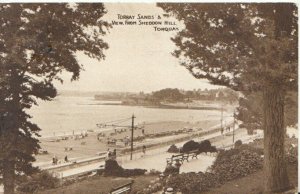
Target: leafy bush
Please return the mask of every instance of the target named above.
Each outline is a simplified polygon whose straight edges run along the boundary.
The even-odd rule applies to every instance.
[[[52,175],[45,171],[40,172],[42,173],[38,173],[27,179],[28,180],[24,182],[19,185],[17,189],[19,191],[27,193],[32,193],[37,191],[38,190],[42,190],[55,188],[59,186],[59,179],[55,177],[52,176]]]
[[[171,145],[169,149],[168,148],[167,152],[172,153],[179,153],[180,149],[179,151],[179,147],[178,149],[177,146],[173,144],[174,145]]]
[[[192,194],[204,192],[209,190],[209,188],[215,187],[219,185],[217,177],[214,174],[210,173],[204,173],[200,172],[198,173],[184,173],[174,176],[170,177],[169,181],[168,179],[167,187],[170,187],[185,194]]]
[[[135,176],[144,175],[147,170],[143,169],[123,169],[123,172],[121,174],[122,177],[128,177]]]
[[[105,163],[104,174],[108,176],[116,176],[122,173],[123,172],[123,168],[120,166],[119,165],[117,162],[118,161],[113,160],[109,159],[111,160],[106,160]]]
[[[220,152],[217,157],[214,163],[211,167],[211,171],[216,174],[219,178],[220,181],[223,182],[238,178],[243,177],[252,173],[263,167],[263,160],[260,155],[255,152],[251,150],[241,149],[231,149],[233,150],[224,151]]]
[[[136,194],[152,194],[157,192],[161,190],[162,189],[162,185],[159,181],[161,180],[157,179],[159,180],[151,181],[151,183],[148,187],[143,189],[144,190],[137,191]]]
[[[142,169],[124,169],[116,162],[118,161],[112,160],[106,160],[105,163],[104,175],[109,176],[114,176],[125,177],[136,176],[146,174],[144,173],[148,170]]]
[[[254,172],[263,167],[263,160],[258,152],[260,152],[256,149],[253,149],[249,146],[244,146],[241,148],[228,150],[220,152],[217,157],[214,163],[211,167],[209,172],[201,173],[203,172],[195,173],[184,173],[172,176],[167,180],[166,185],[167,187],[171,187],[177,191],[180,191],[184,194],[189,194],[200,193],[208,190],[215,187],[219,186],[227,181],[246,176]]]
[[[161,172],[155,169],[150,169],[149,173],[147,174],[152,175],[160,175],[161,173]]]
[[[200,152],[198,153],[207,152],[216,152],[217,150],[215,146],[212,146],[209,140],[205,140],[199,143],[192,140],[184,144],[181,151],[184,153],[192,151],[197,150]]]
[[[241,140],[237,140],[234,145],[235,148],[237,148],[242,145],[242,141]]]
[[[198,143],[193,140],[191,140],[189,141],[183,145],[182,149],[180,150],[184,153],[189,152],[194,150],[198,150],[199,146],[199,143]]]
[[[259,155],[262,156],[260,155],[264,155],[264,151],[263,148],[250,146],[247,144],[243,144],[239,146],[238,149],[241,150],[248,150],[252,152],[254,152]]]
[[[217,150],[216,146],[212,146],[206,149],[208,150],[205,151],[209,152],[213,153],[211,152],[217,152]]]
[[[178,168],[175,167],[171,165],[167,165],[167,166],[164,171],[164,175],[169,176],[167,175],[174,174],[178,174]]]

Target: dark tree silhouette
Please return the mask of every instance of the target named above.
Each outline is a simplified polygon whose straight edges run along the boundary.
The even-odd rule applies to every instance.
[[[293,90],[297,90],[298,37],[297,26],[298,17],[296,5],[287,3],[251,4],[230,3],[224,4],[208,4],[183,3],[181,4],[159,4],[157,5],[184,22],[185,28],[177,34],[173,40],[178,48],[174,53],[175,56],[182,60],[182,65],[186,67],[196,78],[203,79],[208,79],[212,84],[223,85],[239,91],[262,91],[263,105],[264,147],[265,193],[272,193],[289,188],[289,184],[284,157],[284,100],[287,91]]]
[[[0,172],[3,176],[4,192],[6,194],[14,193],[15,175],[22,173],[28,174],[33,173],[36,169],[32,168],[31,163],[35,160],[33,155],[38,153],[39,143],[38,139],[40,128],[29,120],[30,116],[26,112],[26,110],[37,104],[37,99],[50,100],[56,96],[56,90],[52,83],[55,79],[62,81],[59,75],[64,71],[72,73],[72,80],[78,79],[82,66],[76,61],[76,52],[81,51],[93,58],[100,60],[104,59],[103,50],[109,47],[101,38],[109,27],[108,23],[101,19],[106,12],[103,4],[41,4],[0,4],[0,23],[1,27],[0,34],[0,145]]]
[[[184,95],[181,93],[180,92],[178,89],[166,88],[167,89],[163,89],[158,91],[153,92],[153,94],[152,94],[154,98],[160,100],[158,101],[163,101],[178,102],[183,100],[184,99]]]
[[[262,129],[263,127],[263,118],[262,97],[262,93],[260,92],[254,92],[256,93],[245,94],[245,96],[240,98],[239,99],[239,106],[237,109],[236,119],[237,119],[243,122],[242,123],[240,127],[244,127],[248,130],[249,134],[252,134],[253,130],[258,129]]]
[[[236,117],[238,120],[242,121],[241,127],[245,127],[246,128],[251,132],[255,129],[262,129],[263,127],[263,119],[262,96],[262,92],[255,92],[251,93],[245,93],[244,96],[239,99],[239,105]],[[288,92],[286,95],[284,103],[285,103],[284,110],[284,122],[285,128],[288,126],[294,126],[298,121],[298,112],[297,114],[298,101],[297,96],[298,98],[298,92],[294,91],[292,92]]]

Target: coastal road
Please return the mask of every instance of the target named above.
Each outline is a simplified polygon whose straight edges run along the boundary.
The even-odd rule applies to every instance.
[[[126,155],[118,157],[117,160],[120,165],[125,168],[141,168],[149,170],[152,169],[163,171],[166,165],[166,158],[172,157],[172,154],[165,151],[170,147],[168,146],[163,146],[163,147],[152,149],[147,151],[145,155],[141,153],[135,153],[133,156],[133,160],[130,160],[130,156]],[[204,155],[203,154],[198,157],[199,159],[192,160],[188,163],[184,163],[181,168],[182,172],[205,171],[213,162],[216,156]],[[193,139],[196,141],[202,141],[206,139],[218,138],[218,141],[211,143],[219,148],[223,148],[225,147],[232,146],[232,136],[228,134],[233,132],[227,132],[222,135],[218,132],[198,138]],[[88,171],[99,168],[102,165],[104,165],[104,161],[95,163],[83,166],[77,168],[60,171],[59,173],[62,178],[65,178]],[[261,134],[253,135],[247,135],[247,131],[244,129],[238,129],[235,133],[235,140],[241,139],[243,142],[252,141],[257,138],[261,137]],[[176,146],[181,147],[186,141],[185,142],[177,143]]]

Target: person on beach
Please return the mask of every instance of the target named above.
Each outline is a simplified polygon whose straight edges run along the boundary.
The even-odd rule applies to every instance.
[[[221,135],[223,135],[224,130],[225,129],[221,128]]]
[[[55,157],[55,155],[52,159],[53,162],[52,163],[54,166],[56,162]]]
[[[124,138],[123,142],[124,140],[124,145],[125,147],[128,146],[128,140],[129,139],[125,138]]]
[[[144,155],[145,155],[146,151],[146,146],[144,144],[142,149],[144,150],[142,150]]]
[[[129,136],[126,136],[124,142],[125,140],[125,146],[128,146],[129,142]]]
[[[53,165],[57,165],[58,161],[58,159],[54,154],[53,161]]]
[[[69,162],[67,155],[66,155],[64,159],[66,163]]]

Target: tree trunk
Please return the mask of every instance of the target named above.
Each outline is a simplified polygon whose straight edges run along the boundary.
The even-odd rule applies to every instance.
[[[270,193],[279,192],[285,190],[289,188],[289,182],[287,174],[284,151],[284,140],[285,136],[284,123],[284,93],[282,89],[277,86],[273,85],[266,88],[263,94],[264,116],[264,163],[265,189],[265,193]]]
[[[4,160],[3,163],[3,180],[4,190],[4,194],[14,194],[14,190],[15,174],[15,169],[14,162],[8,160]]]

